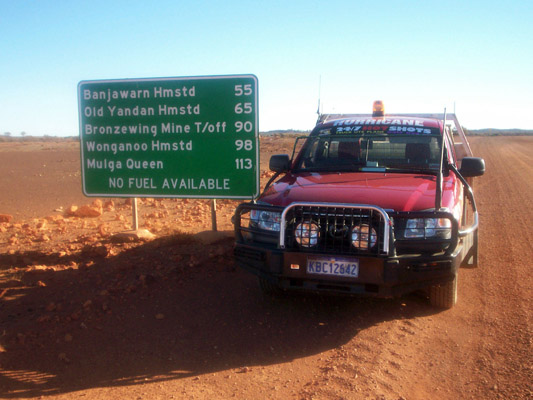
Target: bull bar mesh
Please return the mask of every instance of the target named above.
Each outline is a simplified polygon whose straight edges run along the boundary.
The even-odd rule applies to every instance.
[[[391,222],[386,211],[377,206],[350,204],[306,203],[292,203],[283,211],[281,220],[280,247],[289,249],[297,248],[301,251],[306,251],[343,254],[365,253],[371,255],[388,255],[390,246],[390,230]],[[314,228],[304,230],[302,226]],[[304,242],[307,246],[300,243]]]

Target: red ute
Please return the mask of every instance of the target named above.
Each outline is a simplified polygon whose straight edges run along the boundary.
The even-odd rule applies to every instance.
[[[455,116],[433,115],[323,115],[309,136],[297,139],[293,156],[275,154],[270,161],[270,169],[277,172],[257,201],[240,205],[236,210],[235,221],[236,239],[235,256],[238,265],[258,276],[261,287],[265,292],[274,293],[284,290],[300,290],[384,297],[391,297],[422,289],[427,291],[432,305],[443,308],[451,308],[457,300],[457,274],[459,266],[477,266],[477,212],[472,187],[473,177],[483,175],[485,167],[482,159],[473,157],[466,137]]]

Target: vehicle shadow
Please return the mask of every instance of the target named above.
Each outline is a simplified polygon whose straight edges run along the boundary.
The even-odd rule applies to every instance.
[[[393,300],[358,299],[302,295],[271,298],[262,296],[254,276],[233,267],[232,240],[227,240],[208,246],[181,237],[162,239],[107,257],[93,255],[89,252],[68,257],[86,267],[61,271],[37,271],[23,279],[27,285],[11,292],[1,300],[0,350],[0,398],[23,398],[66,393],[93,388],[129,385],[177,379],[228,370],[287,362],[335,348],[356,338],[359,332],[383,321],[431,314],[436,312],[416,297]],[[41,256],[40,262],[44,265],[57,264],[57,255]]]

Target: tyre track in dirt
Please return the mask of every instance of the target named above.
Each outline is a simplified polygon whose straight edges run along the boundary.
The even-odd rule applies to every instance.
[[[321,398],[348,398],[419,399],[430,398],[451,399],[530,398],[532,377],[531,370],[531,304],[532,286],[529,266],[533,250],[529,236],[532,232],[533,166],[533,138],[472,138],[474,154],[485,158],[487,165],[487,175],[477,179],[475,191],[480,213],[480,268],[471,270],[462,268],[459,277],[459,302],[454,309],[436,314],[416,298],[408,297],[401,304],[403,312],[394,319],[369,326],[341,348],[333,351],[334,355],[322,367],[322,371],[336,371],[336,389],[314,391]],[[329,365],[333,359],[338,360],[334,366]],[[320,386],[328,381],[324,378]]]
[[[473,143],[475,153],[485,157],[488,166],[486,175],[479,180],[476,190],[480,205],[480,268],[471,272],[472,277],[468,280],[466,289],[476,294],[469,315],[479,333],[476,351],[476,365],[480,381],[490,386],[494,399],[505,393],[505,398],[528,398],[531,394],[531,383],[533,379],[531,364],[532,351],[531,300],[533,294],[530,267],[533,251],[530,236],[532,231],[533,181],[533,166],[530,161],[533,150],[533,138],[527,137],[508,138],[499,137],[488,140],[478,137]]]

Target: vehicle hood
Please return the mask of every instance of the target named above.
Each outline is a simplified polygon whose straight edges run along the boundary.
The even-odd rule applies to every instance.
[[[263,202],[284,207],[294,202],[315,202],[361,204],[376,205],[386,210],[403,211],[417,211],[435,208],[436,176],[416,174],[380,173],[358,173],[320,173],[288,174],[269,188],[259,200]],[[452,209],[455,203],[454,184],[454,176],[444,177],[442,206]]]

